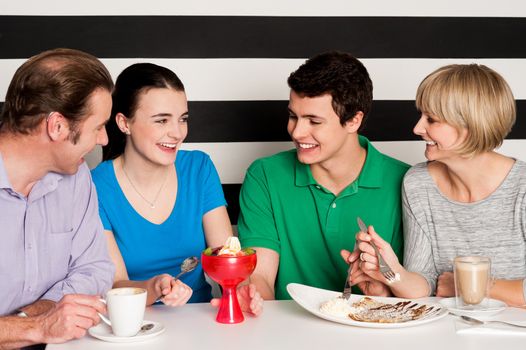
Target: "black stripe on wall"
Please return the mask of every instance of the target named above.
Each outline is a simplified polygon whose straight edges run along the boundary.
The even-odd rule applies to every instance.
[[[223,190],[228,206],[227,205],[227,210],[231,223],[235,225],[237,224],[238,216],[240,211],[239,200],[239,196],[241,184],[222,184]]]
[[[190,115],[187,142],[254,142],[277,141],[291,141],[286,129],[288,118],[287,101],[196,101],[188,103]],[[418,118],[418,113],[412,101],[374,101],[373,106],[362,133],[372,141],[389,141],[412,140],[421,139],[412,133],[412,129]]]
[[[287,105],[289,101],[189,101],[189,133],[185,142],[256,142],[291,141],[286,129],[288,117]],[[373,141],[397,141],[420,140],[420,137],[413,134],[412,130],[419,116],[413,101],[391,101],[375,100],[370,114],[361,133]],[[517,100],[517,121],[507,139],[526,139],[526,100]]]
[[[320,52],[337,49],[350,52],[361,58],[526,58],[526,45],[522,45],[526,31],[526,18],[460,17],[278,17],[246,16],[0,16],[0,58],[26,58],[46,49],[58,47],[78,48],[103,58],[304,58]]]
[[[254,142],[277,141],[289,141],[290,138],[286,130],[288,115],[287,106],[289,101],[195,101],[189,103],[190,118],[187,142]],[[370,114],[361,133],[373,141],[396,141],[419,140],[421,138],[413,134],[412,130],[418,119],[419,115],[413,101],[374,100]],[[526,139],[526,100],[517,100],[517,115],[522,117],[518,117],[512,132],[508,135],[507,139]]]

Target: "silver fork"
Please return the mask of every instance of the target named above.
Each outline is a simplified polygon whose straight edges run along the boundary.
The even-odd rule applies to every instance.
[[[422,313],[422,317],[419,318],[419,320],[423,320],[429,318],[430,318],[442,312],[442,310],[444,309],[431,306],[432,307],[427,307],[423,314]]]
[[[375,251],[376,254],[378,259],[379,266],[379,270],[382,274],[387,280],[388,282],[392,282],[396,281],[396,276],[395,274],[380,254],[376,245],[371,241],[369,242]],[[365,224],[361,219],[360,217],[357,217],[357,222],[359,227],[361,231],[368,234],[367,226]]]

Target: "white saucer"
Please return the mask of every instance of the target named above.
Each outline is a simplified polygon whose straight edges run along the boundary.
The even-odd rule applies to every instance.
[[[484,309],[474,310],[464,309],[460,309],[456,307],[456,302],[455,297],[448,298],[442,299],[438,302],[444,306],[452,313],[458,315],[463,315],[475,317],[487,317],[495,315],[503,311],[508,306],[503,302],[498,300],[492,299],[488,299],[488,308]]]
[[[143,341],[156,336],[164,332],[165,328],[161,323],[150,321],[144,320],[142,325],[151,323],[155,325],[152,329],[145,331],[140,331],[137,335],[130,337],[123,337],[115,336],[112,332],[111,327],[102,322],[88,330],[88,333],[92,336],[101,340],[111,342],[117,342],[121,343],[130,342],[136,342]]]

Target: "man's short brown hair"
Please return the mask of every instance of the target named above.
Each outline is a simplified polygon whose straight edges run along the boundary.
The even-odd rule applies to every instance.
[[[8,88],[0,121],[0,132],[7,132],[25,134],[29,134],[35,130],[44,118],[52,112],[59,112],[68,120],[70,129],[74,131],[85,116],[90,112],[88,102],[90,96],[97,89],[101,88],[111,92],[113,88],[113,82],[107,69],[96,57],[84,52],[71,49],[60,48],[43,52],[29,59],[17,69]]]

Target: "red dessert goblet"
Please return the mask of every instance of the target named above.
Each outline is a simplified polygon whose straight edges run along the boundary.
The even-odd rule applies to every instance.
[[[222,294],[221,303],[217,314],[216,321],[220,323],[233,324],[243,322],[244,317],[239,304],[236,291],[238,284],[248,278],[255,268],[257,261],[257,256],[253,250],[249,250],[250,252],[246,255],[237,256],[221,255],[207,255],[205,250],[202,255],[201,260],[203,269],[208,276],[222,287]]]

